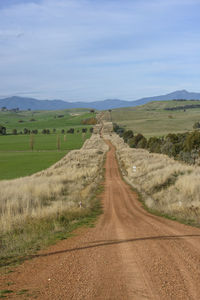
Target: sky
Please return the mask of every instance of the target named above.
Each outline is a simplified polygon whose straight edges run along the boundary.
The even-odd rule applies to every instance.
[[[43,99],[62,99],[66,101],[92,101],[108,99],[136,100],[143,97],[164,94],[177,90],[184,89],[195,92],[200,92],[200,0],[59,0],[0,0],[0,97],[13,96],[13,95]]]

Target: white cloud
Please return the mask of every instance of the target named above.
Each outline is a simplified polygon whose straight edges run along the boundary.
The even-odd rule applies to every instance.
[[[124,1],[58,0],[45,0],[37,3],[27,2],[5,8],[0,11],[0,94],[14,94],[21,91],[36,91],[37,97],[64,98],[69,100],[100,99],[114,96],[133,99],[142,96],[145,90],[157,94],[161,88],[186,84],[185,88],[190,85],[191,75],[194,83],[194,90],[198,88],[195,78],[199,77],[200,39],[199,20],[197,11],[198,1],[176,0],[160,1],[156,0]]]

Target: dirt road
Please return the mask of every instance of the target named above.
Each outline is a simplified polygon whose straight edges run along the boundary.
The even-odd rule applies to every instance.
[[[85,229],[80,229],[79,234],[72,238],[62,241],[43,252],[36,258],[23,264],[13,273],[9,274],[4,278],[5,282],[13,281],[12,290],[21,291],[21,295],[12,295],[9,299],[31,299],[35,297],[39,299],[72,299],[76,300],[83,299],[110,299],[123,300],[134,299],[138,300],[143,299],[200,299],[200,230],[149,214],[142,207],[135,194],[125,182],[121,179],[115,155],[115,148],[111,146],[111,150],[107,153],[105,188],[102,198],[104,209],[104,213],[99,219],[95,228]]]

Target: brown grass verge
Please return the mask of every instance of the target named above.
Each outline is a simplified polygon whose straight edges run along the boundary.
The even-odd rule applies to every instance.
[[[117,157],[124,179],[141,193],[145,204],[152,211],[158,212],[161,214],[174,217],[180,220],[184,220],[190,223],[194,223],[198,225],[200,221],[200,183],[200,167],[196,166],[190,166],[176,161],[162,154],[154,154],[142,149],[131,149],[117,134],[113,133],[110,135],[104,135],[105,139],[110,139],[116,148],[117,152]]]

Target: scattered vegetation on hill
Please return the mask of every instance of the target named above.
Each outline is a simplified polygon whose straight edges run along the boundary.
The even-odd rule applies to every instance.
[[[135,134],[141,133],[147,138],[153,136],[160,137],[165,136],[169,133],[183,133],[192,130],[195,122],[199,122],[200,110],[200,101],[195,101],[187,100],[183,102],[178,100],[174,101],[155,101],[141,106],[135,107],[124,108],[112,110],[111,114],[113,122],[118,124],[122,127],[127,129],[133,130]],[[192,109],[188,108],[192,105],[197,107]],[[188,106],[184,109],[183,106]]]

